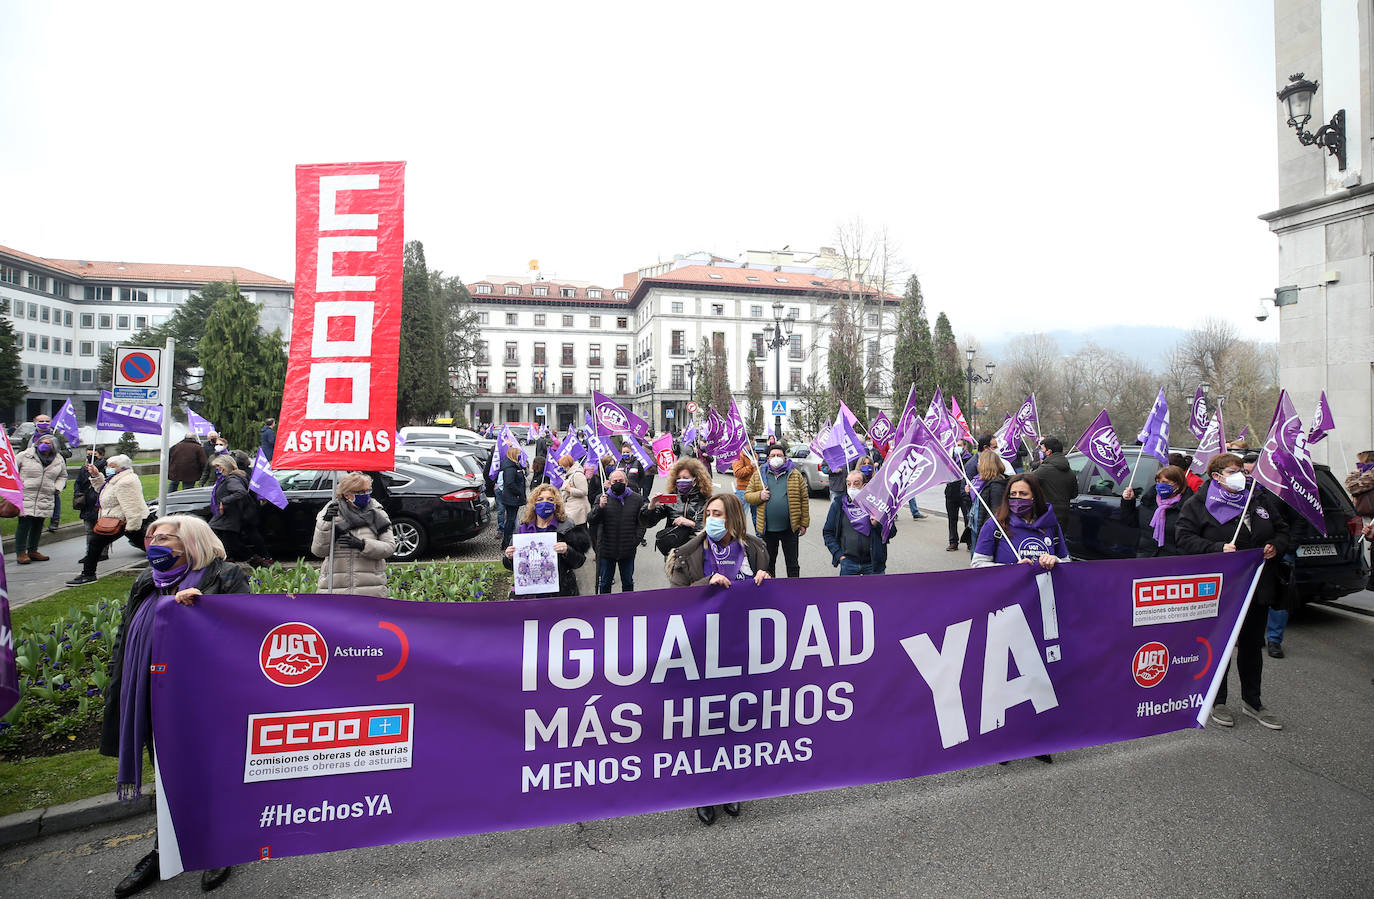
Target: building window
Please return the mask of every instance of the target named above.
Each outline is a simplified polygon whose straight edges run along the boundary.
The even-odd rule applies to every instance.
[[[186,298],[188,291],[181,289],[171,289],[159,288],[154,290],[153,296],[155,302],[166,304],[173,304]],[[252,292],[245,292],[243,296],[251,302],[254,301],[255,294]]]
[[[518,326],[518,313],[506,313],[505,319],[507,326]]]
[[[117,315],[117,329],[130,329],[130,315]]]
[[[91,383],[94,379],[94,371],[89,369],[83,369],[81,372],[81,381],[84,383]]]
[[[37,350],[37,335],[33,333],[29,333],[27,336],[27,348],[31,350]]]
[[[671,355],[685,355],[685,331],[681,330],[673,330],[671,333]]]
[[[599,329],[601,326],[601,316],[597,315],[591,315],[589,318],[589,326],[594,329]]]
[[[712,304],[712,314],[716,316],[723,316],[725,313],[725,308],[724,304]]]
[[[15,332],[15,347],[22,350],[25,344],[25,335],[21,332]]]
[[[537,366],[546,365],[545,343],[541,342],[534,343],[533,360],[533,364]]]
[[[576,291],[575,288],[569,287],[560,287],[560,296],[563,298],[575,298]],[[569,390],[564,392],[570,392]]]
[[[535,393],[545,393],[545,371],[532,372],[532,391]]]
[[[94,356],[94,341],[80,341],[78,349],[80,356]]]
[[[600,391],[601,387],[601,378],[599,373],[594,373],[589,376],[589,391]]]
[[[671,312],[674,314],[682,314],[684,311],[684,303],[681,301],[672,301],[671,306]]]
[[[760,282],[760,277],[753,275],[746,275],[746,280],[752,282]]]
[[[519,285],[505,285],[504,291],[506,296],[518,296],[520,293],[520,289]]]
[[[629,363],[628,356],[628,345],[619,343],[616,347],[615,363],[616,367],[628,367]]]
[[[563,373],[561,376],[561,393],[565,395],[570,395],[574,393],[573,379],[573,375],[569,373]]]
[[[796,393],[801,391],[802,387],[802,368],[790,368],[789,392]]]
[[[486,311],[480,311],[476,313],[478,324],[483,325],[489,325],[489,313]]]
[[[490,363],[488,346],[488,342],[484,340],[477,341],[476,362],[478,364],[485,365]]]
[[[49,351],[50,347],[50,337],[44,334],[40,339],[40,350],[45,351]]]
[[[95,315],[92,313],[82,313],[80,316],[80,327],[84,329],[90,329],[95,327]]]
[[[868,327],[876,327],[878,324],[878,314],[874,312],[870,312],[866,314],[866,322]]]
[[[49,380],[49,371],[47,366],[40,366],[40,380],[45,381]]]
[[[63,355],[72,355],[73,351],[73,341],[69,340],[63,340]]]
[[[685,375],[685,366],[681,365],[673,365],[671,368],[671,374],[670,389],[675,390],[683,390],[686,388]]]
[[[0,281],[8,283],[16,284],[20,283],[19,271],[17,269],[7,265],[0,265]]]
[[[751,305],[750,312],[752,318],[763,318],[763,307],[760,305]]]
[[[591,344],[589,347],[589,358],[588,362],[589,366],[598,368],[602,366],[601,352],[600,344]]]
[[[27,367],[27,377],[30,382],[36,379],[36,367],[30,363]]]
[[[570,314],[566,314],[562,316],[562,326],[565,328],[570,328],[574,327],[574,316]]]
[[[505,389],[507,393],[518,393],[517,372],[505,372]]]
[[[589,288],[587,292],[589,299],[602,299],[603,293],[601,288]]]
[[[38,273],[27,272],[26,286],[31,289],[39,291],[43,291],[45,286],[46,278]]]
[[[63,313],[63,325],[66,327],[71,327],[73,323],[73,314],[70,310]]]
[[[24,301],[17,300],[12,303],[11,312],[14,317],[21,320],[24,317],[25,307]]]
[[[617,317],[616,321],[616,325],[617,329],[628,329],[628,317]]]
[[[548,296],[548,290],[547,286],[541,285],[537,285],[533,287],[533,296],[545,297]]]
[[[867,365],[871,368],[877,366],[879,359],[879,342],[875,339],[871,339],[867,341]]]
[[[131,302],[148,302],[148,291],[129,287],[120,287],[118,290],[118,297],[120,301]]]
[[[627,393],[627,375],[623,374],[618,374],[616,377],[616,386],[615,393],[618,395],[623,395]]]
[[[30,320],[37,320],[38,316],[38,305],[32,302],[29,302],[27,308],[27,318]]]
[[[50,283],[50,293],[55,296],[65,298],[69,296],[69,283],[57,279],[53,279]]]
[[[134,328],[139,330],[146,329],[148,320],[147,316],[134,316]]]
[[[489,390],[489,376],[487,372],[477,372],[477,391],[480,393],[487,393]]]
[[[507,342],[505,345],[505,361],[508,363],[519,363],[517,342]]]
[[[803,359],[802,343],[802,338],[800,334],[792,334],[788,341],[789,353],[788,360],[799,361]]]
[[[483,283],[475,285],[475,293],[478,294],[489,295],[491,292],[491,285]]]
[[[626,290],[619,289],[614,291],[613,295],[616,300],[624,300],[628,299],[628,291]]]
[[[85,299],[89,300],[109,302],[113,300],[113,288],[109,286],[97,286],[87,285],[85,288]]]
[[[800,309],[797,307],[790,307],[788,310],[787,317],[794,319],[799,319],[800,315]]]
[[[534,314],[534,323],[535,327],[544,327],[546,323],[546,318],[545,314],[539,313]]]
[[[753,351],[756,358],[762,358],[765,354],[764,339],[764,335],[760,333],[755,333],[751,335]]]
[[[575,365],[574,352],[574,345],[570,343],[563,343],[561,347],[561,365],[566,366],[571,366]]]
[[[102,329],[109,329],[113,327],[113,316],[110,314],[99,314],[99,327]]]
[[[45,306],[39,306],[40,314],[40,321],[47,323],[50,322],[50,308]]]
[[[100,341],[97,345],[97,353],[103,358],[108,353],[113,352],[114,343],[110,341]]]

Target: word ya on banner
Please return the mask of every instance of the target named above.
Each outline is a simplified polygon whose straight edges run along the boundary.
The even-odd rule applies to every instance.
[[[296,168],[297,224],[296,284],[290,352],[274,462],[284,469],[325,470],[333,469],[388,470],[394,466],[402,269],[405,166],[403,162],[303,165]]]

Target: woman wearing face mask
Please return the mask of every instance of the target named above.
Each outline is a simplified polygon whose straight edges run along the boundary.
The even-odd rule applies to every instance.
[[[849,473],[847,484],[847,494],[832,501],[823,530],[824,542],[832,554],[832,564],[840,569],[840,576],[885,574],[888,542],[895,533],[895,527],[885,533],[878,520],[871,517],[855,500],[866,484],[860,470]]]
[[[1279,730],[1284,726],[1262,703],[1261,690],[1263,654],[1269,606],[1278,598],[1279,580],[1276,568],[1289,545],[1289,530],[1276,498],[1266,490],[1248,490],[1241,458],[1227,452],[1211,459],[1206,468],[1207,479],[1200,490],[1182,506],[1177,525],[1176,542],[1185,554],[1201,554],[1263,548],[1264,564],[1249,607],[1240,627],[1235,654],[1242,695],[1242,711],[1268,729]],[[1225,727],[1235,726],[1235,715],[1225,706],[1228,695],[1227,679],[1223,678],[1210,716],[1212,722]]]
[[[505,507],[505,521],[502,536],[502,550],[510,546],[510,539],[515,530],[516,520],[527,499],[526,472],[520,461],[520,449],[516,446],[509,446],[506,451],[500,465],[501,488],[496,500]]]
[[[1005,461],[997,454],[996,449],[986,448],[978,454],[970,487],[972,503],[971,507],[973,517],[972,534],[975,538],[970,543],[970,555],[972,556],[977,541],[975,536],[981,533],[982,527],[986,522],[989,511],[998,509],[1002,502],[1007,484],[1007,478],[1005,472]]]
[[[664,564],[671,586],[714,586],[727,589],[747,581],[760,586],[768,577],[768,552],[764,541],[748,532],[743,504],[732,494],[723,493],[712,496],[706,503],[703,513],[704,529],[669,555]],[[705,826],[713,825],[717,818],[716,808],[712,806],[696,807],[696,816]],[[726,803],[722,807],[731,817],[738,817],[741,812],[742,803]]]
[[[386,559],[396,551],[396,543],[390,520],[382,506],[372,496],[372,478],[358,472],[348,472],[339,479],[335,500],[324,505],[317,517],[311,552],[325,561],[321,568],[317,589],[321,592],[353,593],[385,597],[387,593]]]
[[[565,455],[559,459],[559,465],[563,472],[563,482],[561,492],[567,517],[577,525],[585,527],[590,513],[589,484],[583,466],[570,455]]]
[[[56,442],[51,434],[41,434],[34,439],[29,447],[15,456],[18,477],[23,497],[22,515],[18,517],[15,542],[17,564],[48,561],[50,557],[38,551],[39,540],[43,531],[44,521],[53,514],[55,496],[64,488],[67,479],[66,460],[58,451]]]
[[[1171,465],[1160,469],[1156,474],[1153,489],[1145,492],[1139,503],[1138,513],[1136,490],[1129,487],[1123,490],[1121,508],[1123,521],[1129,522],[1138,514],[1139,530],[1137,558],[1148,558],[1187,554],[1178,547],[1176,539],[1177,522],[1184,502],[1193,496],[1193,491],[1187,487],[1183,470]]]
[[[558,557],[559,589],[556,594],[539,594],[519,597],[526,600],[555,595],[562,596],[579,596],[580,592],[575,572],[585,563],[585,555],[589,547],[589,540],[585,531],[567,518],[561,495],[556,488],[546,484],[531,490],[526,506],[519,513],[519,523],[515,533],[556,533],[554,550]],[[508,570],[513,570],[515,546],[505,547],[503,563]]]
[[[219,474],[213,463],[216,458],[225,457],[230,451],[226,440],[217,437],[212,441],[207,441],[206,447],[207,453],[207,462],[204,473],[200,482],[200,486],[206,486],[214,481]]]
[[[872,479],[875,469],[875,464],[872,457],[865,455],[856,460],[855,470],[859,471],[863,477],[863,482],[865,485]],[[848,479],[846,479],[846,487],[848,487]]]
[[[1370,544],[1371,568],[1370,587],[1374,589],[1374,449],[1357,453],[1356,469],[1347,476],[1346,483],[1347,490],[1355,503],[1356,511],[1364,520],[1363,536]]]
[[[671,550],[682,545],[695,535],[701,523],[704,506],[714,491],[714,483],[704,466],[696,459],[684,458],[675,462],[668,472],[666,486],[674,492],[675,501],[663,502],[656,495],[640,513],[640,522],[646,529],[666,519],[668,523],[656,534],[655,547],[665,558]]]
[[[95,582],[98,562],[106,548],[123,537],[140,550],[144,548],[144,525],[149,513],[138,476],[132,470],[132,462],[127,455],[119,454],[106,459],[103,473],[88,463],[86,469],[90,477],[92,489],[98,491],[98,515],[95,527],[88,536],[85,556],[81,559],[82,573],[65,583],[68,587]]]
[[[248,519],[255,514],[257,501],[249,489],[247,477],[227,454],[215,456],[211,464],[217,474],[211,491],[210,507],[212,514],[209,525],[224,547],[230,561],[248,561],[250,554],[241,538],[241,534]]]
[[[118,758],[117,785],[120,798],[133,800],[141,793],[142,758],[145,747],[151,759],[153,753],[150,693],[154,616],[159,597],[170,596],[181,606],[193,606],[201,596],[251,593],[249,583],[241,568],[225,560],[224,548],[204,521],[190,515],[174,515],[159,519],[146,529],[146,552],[150,567],[134,580],[115,639],[106,690],[100,742],[100,754]],[[115,896],[129,896],[159,880],[159,854],[155,838],[153,848],[115,888]],[[216,888],[230,875],[229,867],[202,871],[201,884],[204,891]]]
[[[975,545],[971,566],[975,568],[1006,564],[1030,564],[1046,570],[1052,569],[1056,564],[1069,561],[1069,554],[1060,526],[1045,499],[1037,477],[1033,474],[1018,474],[1008,479],[1001,504],[995,508],[994,515],[983,524]]]

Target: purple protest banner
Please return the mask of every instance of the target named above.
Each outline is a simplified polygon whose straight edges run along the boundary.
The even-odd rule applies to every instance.
[[[833,470],[845,468],[848,464],[863,455],[863,445],[846,417],[841,412],[837,417],[831,429],[829,438],[825,442],[821,454],[827,465]]]
[[[1118,438],[1111,423],[1107,410],[1104,409],[1087,428],[1074,445],[1104,472],[1108,474],[1117,485],[1127,484],[1131,473]]]
[[[870,481],[854,500],[887,528],[892,526],[902,505],[918,493],[930,487],[963,476],[952,460],[950,452],[919,417],[904,434]]]
[[[17,704],[20,694],[15,642],[11,622],[6,571],[3,556],[0,554],[0,717],[4,716]]]
[[[619,454],[611,443],[608,442],[606,438],[595,434],[590,434],[587,438],[587,443],[598,464],[608,456],[613,460],[618,460]]]
[[[1336,428],[1324,389],[1320,394],[1318,402],[1313,414],[1312,423],[1306,440],[1309,445],[1316,444],[1325,438],[1330,430]],[[53,423],[56,425],[56,418]]]
[[[1141,452],[1148,453],[1160,462],[1160,466],[1167,466],[1169,462],[1169,446],[1170,428],[1168,404],[1164,388],[1161,387],[1147,419],[1137,437],[1142,447]]]
[[[631,433],[634,437],[643,438],[649,433],[649,423],[628,408],[596,390],[592,391],[595,414],[596,432],[603,436],[618,436]]]
[[[740,453],[747,447],[749,442],[745,424],[738,410],[735,400],[732,397],[729,411],[723,420],[725,430],[723,435],[716,443],[712,453],[716,459],[717,473],[725,473],[731,471],[731,466],[738,458]]]
[[[557,462],[566,456],[570,456],[575,460],[580,461],[585,458],[587,450],[578,440],[574,429],[570,428],[562,440],[551,458]]]
[[[283,490],[275,477],[270,462],[266,457],[263,450],[259,447],[249,481],[249,488],[252,493],[281,509],[285,509],[288,502]]]
[[[647,470],[652,470],[655,465],[655,461],[648,451],[629,433],[624,433],[621,437],[625,444],[629,445],[633,454],[640,462],[643,468]]]
[[[1218,406],[1200,440],[1198,446],[1193,454],[1193,461],[1189,469],[1199,476],[1205,478],[1207,466],[1211,459],[1220,454],[1226,452],[1225,446],[1224,427],[1221,408]]]
[[[115,403],[110,392],[102,389],[97,418],[97,429],[102,430],[158,435],[162,434],[162,406],[127,405]]]
[[[71,399],[67,399],[59,410],[57,414],[52,417],[51,422],[54,431],[62,436],[69,446],[77,446],[81,444],[78,424]]]
[[[488,476],[494,478],[499,470],[502,460],[509,449],[513,447],[519,449],[519,461],[522,466],[527,466],[529,462],[528,454],[520,445],[508,425],[503,425],[498,435],[496,444],[489,467]]]
[[[1190,407],[1190,416],[1188,426],[1189,430],[1195,438],[1201,441],[1207,429],[1208,417],[1206,398],[1201,386],[1199,386],[1196,391]]]
[[[683,444],[690,444],[696,441],[698,436],[696,424],[693,422],[681,436],[680,441]]]
[[[187,607],[163,597],[155,612],[151,686],[162,875],[278,857],[637,814],[895,780],[1198,727],[1205,721],[1261,563],[1259,550],[1234,553],[1066,564],[1038,577],[1029,565],[888,576],[856,598],[825,577],[520,602],[424,603],[339,595],[214,596]]]
[[[885,444],[891,441],[895,435],[895,431],[890,419],[885,412],[880,411],[871,424],[869,430],[869,436],[878,444]]]
[[[205,438],[212,432],[217,432],[215,426],[209,421],[198,414],[187,406],[187,414],[188,428],[196,437]],[[397,437],[398,445],[403,443],[397,432]]]
[[[1287,392],[1282,389],[1265,443],[1254,468],[1254,482],[1262,485],[1305,518],[1311,525],[1323,535],[1327,533],[1322,503],[1314,469],[1307,450],[1307,434]]]
[[[1015,420],[1011,415],[1007,415],[1002,426],[994,435],[998,441],[997,451],[1007,464],[1008,472],[1015,466],[1019,452],[1017,430]]]

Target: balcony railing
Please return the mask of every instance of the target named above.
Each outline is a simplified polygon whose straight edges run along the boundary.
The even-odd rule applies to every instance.
[[[596,368],[602,367],[602,356],[595,356],[589,357],[588,363],[589,367]]]

